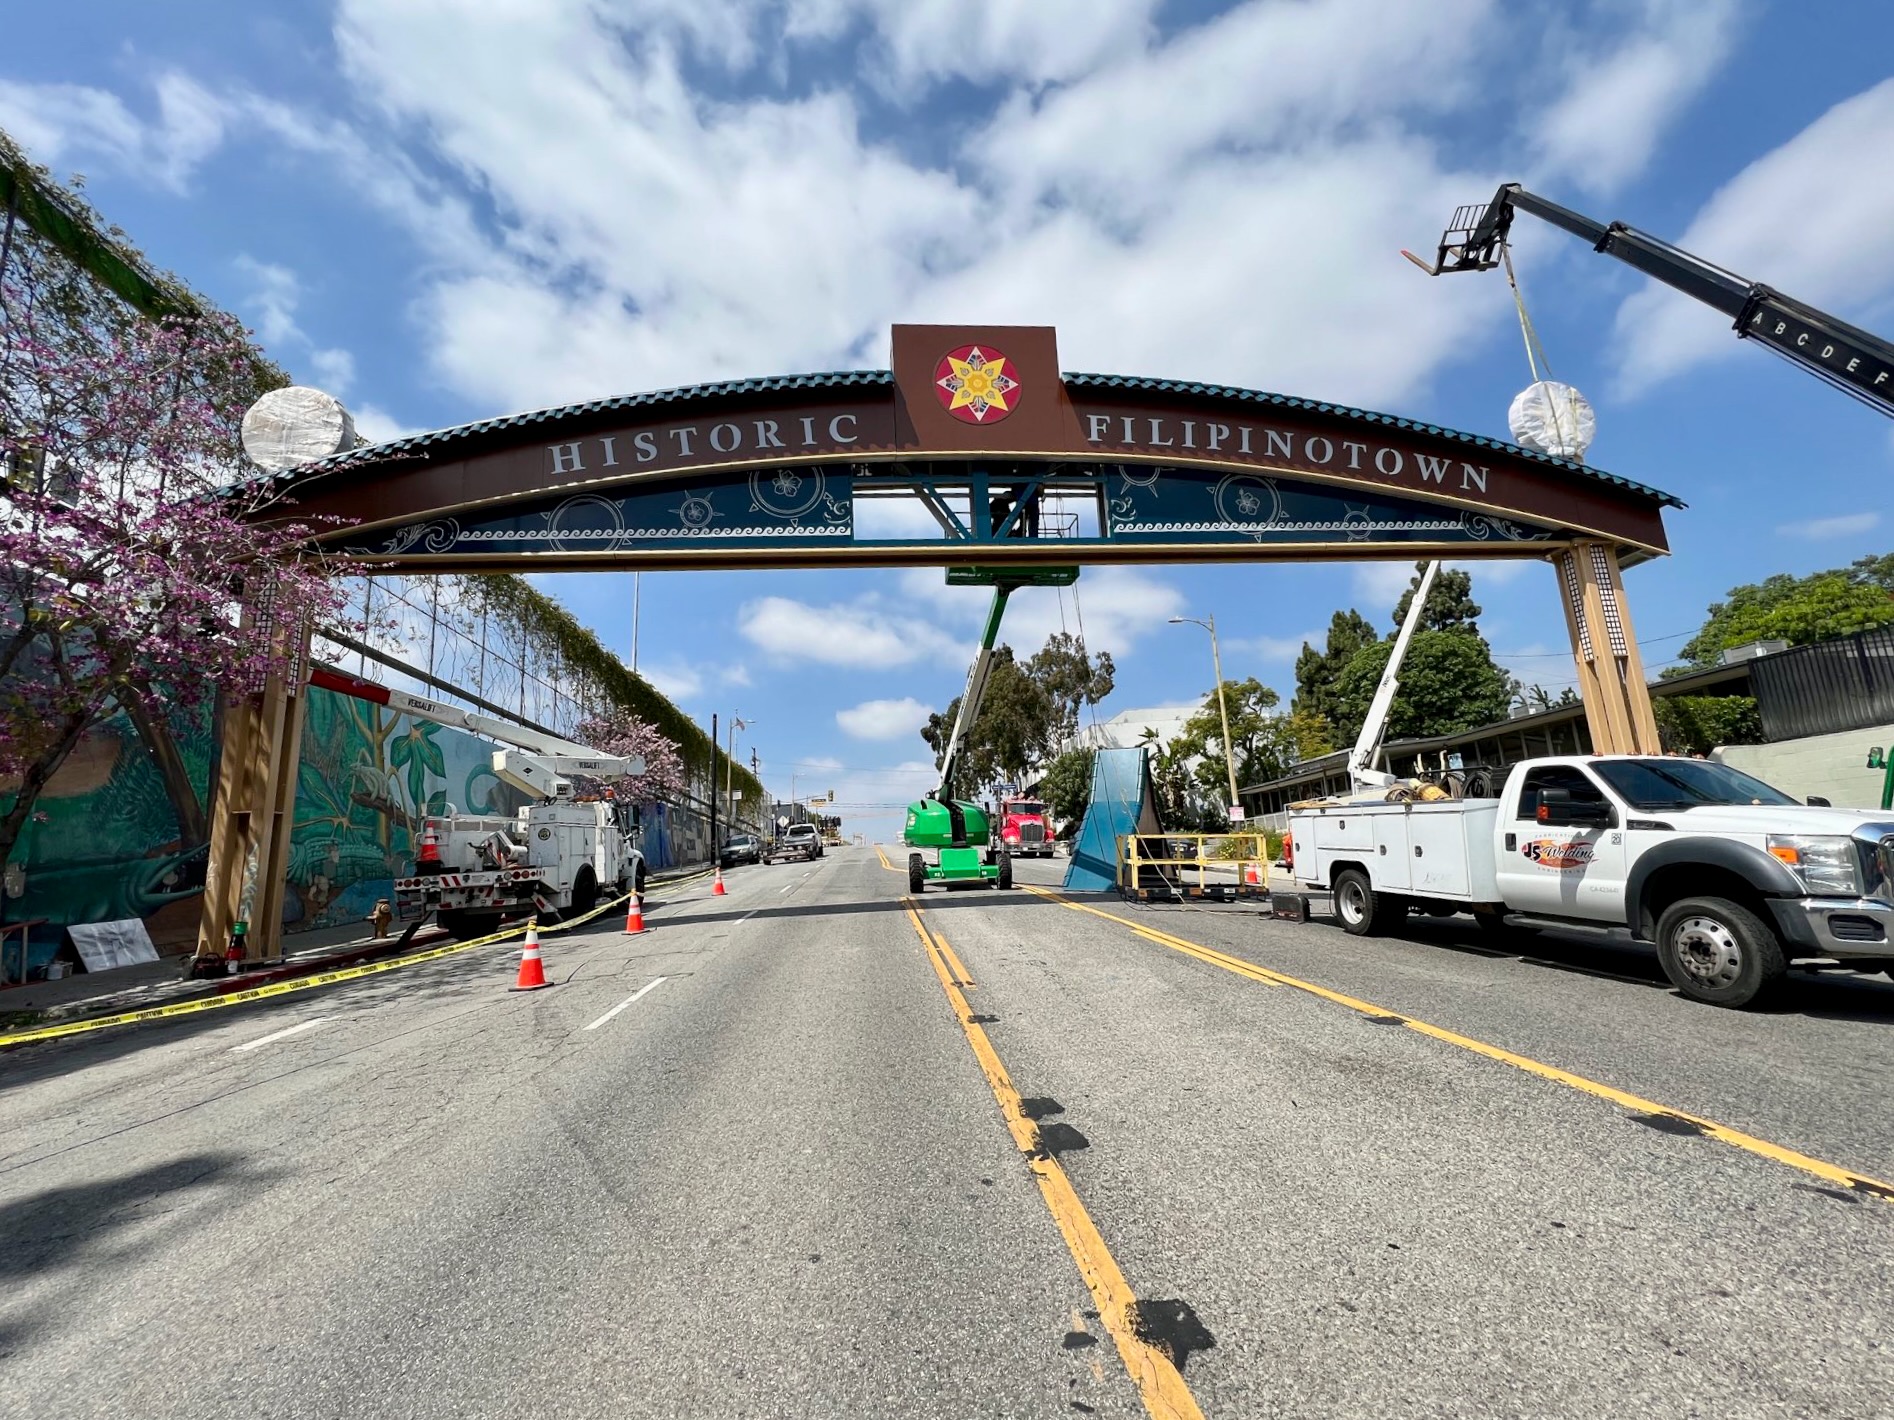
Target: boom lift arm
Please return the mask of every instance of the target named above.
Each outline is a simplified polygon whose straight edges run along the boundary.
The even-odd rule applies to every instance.
[[[515,748],[493,752],[492,766],[496,777],[522,792],[543,799],[570,798],[572,789],[568,773],[600,778],[633,777],[646,772],[643,758],[603,756],[587,746],[507,721],[317,667],[310,672],[312,685],[375,702],[412,717],[466,730]]]
[[[1592,243],[1594,250],[1614,257],[1729,316],[1740,338],[1752,339],[1883,414],[1894,418],[1894,344],[1774,290],[1718,267],[1667,242],[1620,222],[1600,223],[1510,183],[1502,185],[1484,209],[1472,204],[1457,209],[1431,264],[1410,252],[1402,253],[1430,275],[1489,270],[1498,264],[1516,212],[1525,211]]]
[[[1387,788],[1396,782],[1395,776],[1372,767],[1384,737],[1393,699],[1399,688],[1398,674],[1413,635],[1421,620],[1426,601],[1441,564],[1437,559],[1427,565],[1385,667],[1356,743],[1349,755],[1348,766],[1352,788],[1356,791]]]
[[[990,674],[998,632],[1013,585],[1003,582],[996,585],[980,646],[971,666],[968,680],[943,754],[940,786],[931,796],[942,803],[951,802],[955,796],[955,778],[961,752],[976,720]]]

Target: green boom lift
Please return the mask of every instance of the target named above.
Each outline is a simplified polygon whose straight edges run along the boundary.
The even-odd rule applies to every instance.
[[[911,849],[935,848],[936,861],[930,865],[921,851],[911,851],[908,860],[909,892],[920,894],[931,880],[951,886],[993,885],[1003,890],[1012,888],[1012,864],[1006,850],[992,848],[990,823],[980,804],[955,798],[955,782],[961,751],[974,725],[987,684],[999,628],[1010,594],[1020,586],[1068,586],[1077,581],[1078,568],[1000,569],[948,568],[949,585],[991,585],[995,590],[980,649],[976,655],[942,759],[942,784],[932,795],[909,805],[901,841]]]

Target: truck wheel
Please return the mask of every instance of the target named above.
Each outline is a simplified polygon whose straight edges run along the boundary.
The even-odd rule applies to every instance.
[[[646,868],[642,858],[637,865],[634,881],[634,891],[641,895],[645,892],[646,876]]]
[[[1333,887],[1337,918],[1345,931],[1351,935],[1364,936],[1372,931],[1374,895],[1367,876],[1357,869],[1343,869],[1334,876]]]
[[[1010,890],[1013,886],[1013,865],[1011,855],[1002,851],[999,857],[996,885],[1000,890]]]
[[[447,909],[439,912],[437,916],[438,924],[458,941],[469,941],[498,931],[502,924],[501,913],[484,911],[478,912],[459,909]]]
[[[1787,973],[1787,962],[1775,932],[1747,908],[1723,898],[1685,898],[1671,905],[1660,917],[1656,935],[1659,959],[1667,978],[1686,996],[1711,1004],[1739,1008],[1765,999],[1779,987]]]
[[[583,864],[576,875],[571,895],[571,910],[574,915],[582,915],[590,911],[596,904],[598,896],[598,885],[593,867],[589,864]]]
[[[925,890],[925,861],[920,853],[910,853],[908,861],[908,884],[910,893],[919,894]]]
[[[1366,874],[1359,869],[1347,868],[1335,874],[1333,889],[1337,915],[1344,930],[1352,936],[1383,935],[1393,930],[1406,917],[1407,905],[1404,900],[1374,891]]]

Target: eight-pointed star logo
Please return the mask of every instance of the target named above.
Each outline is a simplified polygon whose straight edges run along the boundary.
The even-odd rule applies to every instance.
[[[1004,354],[989,347],[970,345],[948,352],[937,364],[934,380],[941,403],[948,413],[960,421],[981,425],[996,423],[1005,418],[1017,405],[1021,392],[1020,384],[1008,371],[1008,359]]]

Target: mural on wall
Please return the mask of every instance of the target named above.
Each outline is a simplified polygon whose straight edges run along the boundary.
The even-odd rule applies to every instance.
[[[289,930],[364,921],[378,898],[392,898],[392,878],[408,871],[420,819],[452,812],[510,815],[527,797],[498,780],[491,770],[492,743],[458,730],[401,714],[368,701],[311,687],[306,712],[284,919]]]
[[[6,902],[6,920],[46,919],[33,929],[31,963],[40,966],[54,954],[65,925],[141,917],[161,952],[185,950],[195,939],[207,853],[207,808],[214,740],[213,715],[207,710],[174,714],[164,725],[137,724],[120,712],[94,726],[42,795],[12,859],[23,869],[24,894]],[[291,931],[362,921],[412,860],[412,828],[422,816],[451,810],[509,815],[525,798],[492,775],[490,741],[312,686],[307,703],[284,922]]]
[[[213,716],[208,709],[174,713],[161,723],[117,713],[93,726],[43,791],[11,857],[23,880],[23,896],[5,901],[6,920],[46,919],[46,926],[32,928],[32,963],[48,961],[60,942],[60,928],[73,923],[142,918],[162,951],[167,941],[194,937],[207,853],[205,794],[213,753]],[[0,800],[9,787],[0,782]]]

